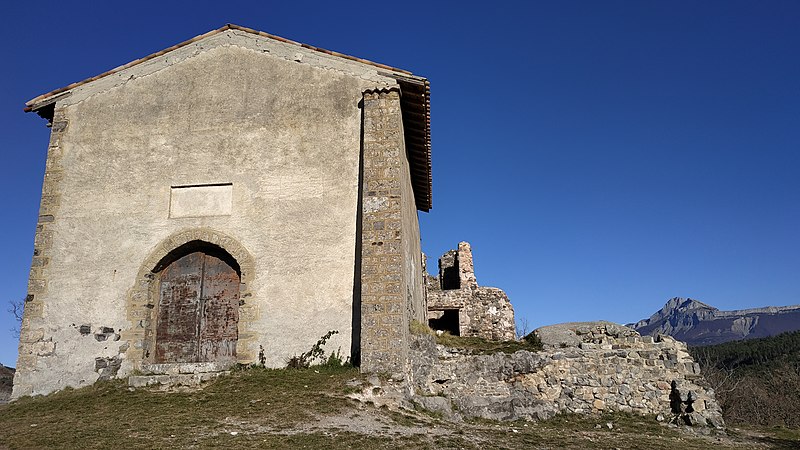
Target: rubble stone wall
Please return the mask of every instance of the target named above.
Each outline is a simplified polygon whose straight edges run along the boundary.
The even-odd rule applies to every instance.
[[[439,260],[439,277],[426,276],[425,280],[429,319],[440,319],[446,310],[458,310],[458,335],[480,337],[493,340],[512,340],[516,338],[516,331],[513,307],[504,291],[497,288],[479,286],[475,276],[473,259],[470,243],[460,242],[457,249],[446,252]]]
[[[459,242],[457,251],[458,261],[458,271],[460,284],[460,288],[470,288],[478,286],[474,270],[474,262],[470,244],[467,242]]]
[[[459,336],[475,336],[493,340],[512,340],[516,338],[515,334],[514,313],[513,308],[507,296],[501,289],[489,287],[476,287],[468,289],[435,291],[428,291],[428,304],[429,314],[444,310],[453,309],[459,309]]]
[[[584,336],[585,340],[578,345],[547,349],[540,352],[519,351],[513,354],[473,355],[436,345],[432,337],[425,335],[413,336],[411,353],[411,380],[414,401],[422,406],[451,416],[476,417],[499,420],[546,419],[558,413],[588,413],[606,411],[618,411],[657,416],[679,423],[724,426],[720,408],[700,374],[700,369],[687,352],[685,344],[665,336],[658,341],[634,333],[622,336],[600,325]]]
[[[403,373],[407,359],[409,321],[422,318],[425,312],[423,293],[422,267],[418,225],[404,144],[399,89],[366,90],[363,99],[363,183],[361,253],[362,262],[361,281],[361,371],[369,372]]]

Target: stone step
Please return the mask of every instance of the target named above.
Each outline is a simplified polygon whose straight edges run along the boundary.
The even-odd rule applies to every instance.
[[[194,362],[172,363],[143,364],[141,368],[142,372],[147,375],[165,375],[192,374],[214,372],[219,372],[228,370],[235,362]]]
[[[216,372],[208,372],[185,374],[163,374],[130,376],[128,380],[128,384],[130,388],[153,387],[157,387],[163,389],[172,389],[184,387],[198,387],[201,383],[209,381],[223,375],[228,375],[230,371],[218,371]]]

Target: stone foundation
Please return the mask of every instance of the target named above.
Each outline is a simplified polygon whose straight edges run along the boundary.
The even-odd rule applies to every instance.
[[[636,332],[623,337],[606,334],[604,325],[591,328],[592,333],[583,334],[596,342],[581,342],[575,345],[535,352],[519,351],[513,354],[470,355],[435,344],[433,337],[426,335],[414,335],[410,354],[412,364],[410,378],[412,401],[447,416],[476,417],[497,420],[537,420],[550,418],[559,413],[585,414],[606,411],[619,411],[651,416],[686,424],[706,424],[717,427],[724,426],[720,407],[700,374],[699,367],[686,351],[686,345],[666,336],[656,342],[652,338],[639,336]]]
[[[221,376],[230,374],[231,363],[207,362],[203,363],[177,363],[145,364],[141,366],[144,374],[130,376],[127,381],[130,388],[150,387],[168,391],[199,387],[204,382],[209,381]]]

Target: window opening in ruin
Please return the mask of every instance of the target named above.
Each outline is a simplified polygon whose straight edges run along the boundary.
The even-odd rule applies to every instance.
[[[236,347],[238,336],[240,269],[232,257],[219,247],[198,242],[192,242],[172,251],[155,269],[160,270],[159,295],[155,341],[155,363],[194,362],[234,362],[236,358]]]
[[[451,334],[455,336],[460,336],[459,315],[459,309],[446,309],[448,310],[436,311],[429,311],[436,316],[429,319],[429,327],[434,330],[449,332]]]
[[[457,289],[461,289],[460,282],[460,278],[459,269],[457,261],[452,265],[440,268],[441,276],[441,288],[444,290]]]
[[[461,277],[459,267],[459,258],[458,251],[455,250],[451,250],[442,255],[439,262],[440,286],[442,290],[461,289]]]

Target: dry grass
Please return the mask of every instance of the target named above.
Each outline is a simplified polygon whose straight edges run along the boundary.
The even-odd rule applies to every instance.
[[[507,448],[511,449],[562,448],[600,449],[614,448],[683,449],[729,448],[797,448],[800,443],[800,433],[796,430],[738,430],[727,436],[722,434],[703,436],[661,425],[651,419],[617,414],[591,417],[563,416],[541,423],[474,421],[456,423],[409,411],[393,411],[355,402],[345,397],[364,381],[355,369],[315,367],[303,370],[247,369],[217,380],[196,392],[167,393],[144,390],[129,391],[122,381],[101,383],[89,388],[65,391],[44,397],[28,398],[0,407],[0,448],[73,448],[96,449],[121,448],[347,448],[382,449],[411,448]],[[605,425],[613,422],[613,430]]]
[[[290,428],[315,418],[317,413],[336,413],[349,406],[349,400],[345,399],[346,381],[358,376],[357,370],[316,368],[304,370],[277,370],[255,369],[239,371],[210,384],[200,392],[168,393],[143,390],[129,391],[122,381],[100,383],[85,389],[64,391],[44,397],[22,399],[0,409],[0,442],[6,442],[13,448],[56,448],[67,442],[85,448],[108,448],[107,444],[125,442],[127,448],[152,448],[166,446],[189,447],[232,437],[227,430],[235,431],[242,424],[252,423],[266,426],[273,431]]]
[[[542,350],[541,345],[536,345],[524,340],[516,341],[492,341],[477,337],[468,337],[454,336],[448,333],[444,333],[436,337],[436,342],[447,347],[463,350],[471,354],[476,354],[513,353],[520,350],[524,350],[534,352]]]
[[[436,343],[448,347],[461,350],[471,354],[476,354],[513,353],[520,350],[530,351],[534,352],[542,350],[542,343],[534,336],[520,340],[504,341],[495,341],[477,337],[469,337],[455,336],[448,332],[438,334],[427,325],[413,320],[410,325],[410,331],[414,334],[427,334],[435,337]]]

